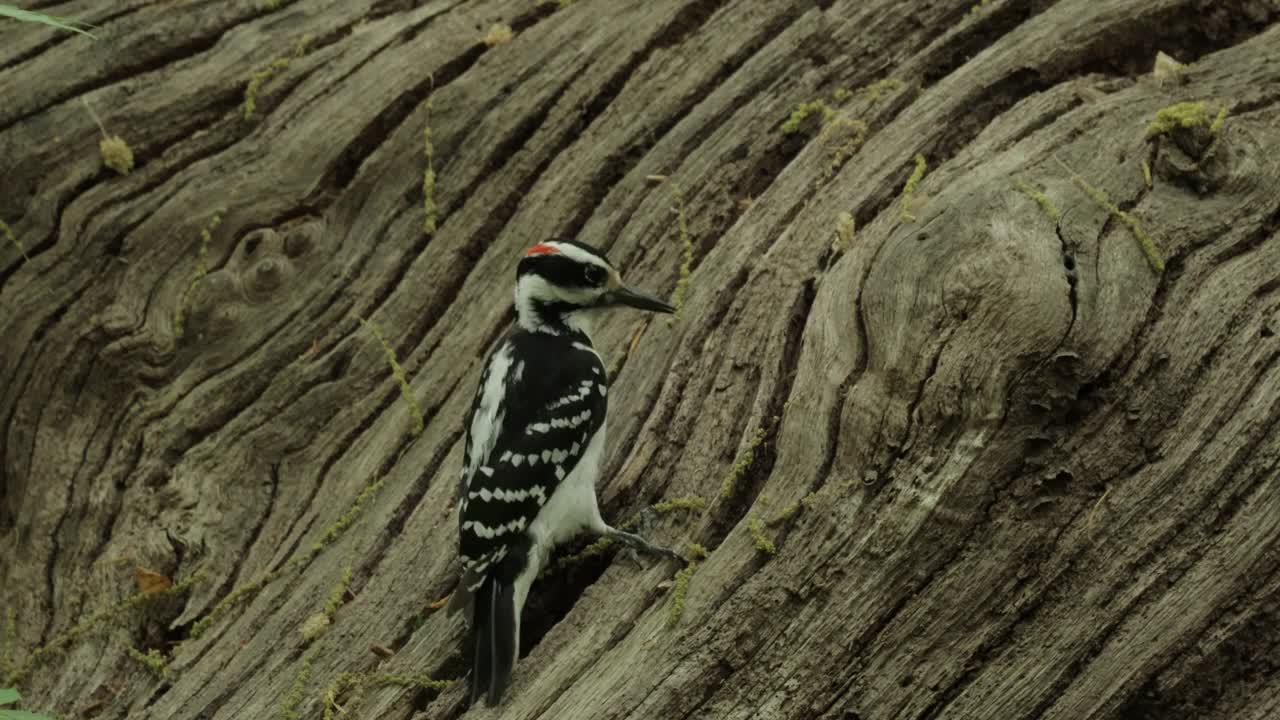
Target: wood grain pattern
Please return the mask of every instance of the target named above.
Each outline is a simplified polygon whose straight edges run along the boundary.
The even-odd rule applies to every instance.
[[[605,247],[631,284],[663,293],[675,289],[684,253],[676,213],[685,213],[694,261],[679,322],[613,315],[595,337],[607,363],[624,359],[613,389],[603,505],[621,519],[660,499],[696,494],[709,500],[705,512],[661,514],[650,534],[665,543],[699,542],[713,551],[694,575],[681,621],[668,628],[670,566],[603,557],[547,577],[537,588],[504,718],[917,718],[1272,718],[1280,709],[1280,338],[1280,4],[1272,0],[936,0],[580,0],[565,7],[528,0],[242,0],[98,3],[80,0],[47,11],[97,24],[97,41],[11,21],[0,24],[0,212],[26,253],[0,235],[0,605],[16,613],[15,663],[38,660],[18,685],[33,707],[67,717],[211,719],[277,716],[307,665],[297,712],[319,718],[324,690],[344,671],[461,677],[461,621],[426,608],[452,588],[462,421],[486,349],[511,320],[510,288],[521,249],[551,236],[573,237]],[[349,718],[499,717],[463,704],[463,692],[382,685],[340,697]],[[193,584],[181,597],[113,615],[55,653],[35,655],[96,612],[133,594],[136,566]],[[1222,126],[1145,136],[1158,110],[1186,100],[1229,110]],[[102,166],[89,107],[133,149],[137,167],[124,177]],[[397,354],[427,423],[419,436],[379,343],[357,318],[372,320]],[[439,230],[423,233],[423,132],[431,128]],[[299,628],[325,606],[348,565],[354,577],[322,635],[307,643]],[[787,134],[779,128],[797,106],[821,98],[836,112]],[[1190,63],[1183,82],[1159,84],[1149,74],[1158,50]],[[130,658],[128,648],[173,652],[164,681]],[[1154,273],[1125,217],[1157,241],[1166,270]],[[208,622],[219,601],[269,572],[272,579]],[[251,75],[288,57],[259,87],[249,119],[242,107]],[[489,48],[481,39],[496,21],[513,27],[513,41]],[[903,190],[920,154],[929,168],[904,208]],[[758,552],[748,526],[756,519],[779,552]],[[752,458],[726,497],[719,492],[736,460]],[[855,219],[851,243],[840,240],[840,213]],[[1082,184],[1103,192],[1122,217],[1090,198]]]

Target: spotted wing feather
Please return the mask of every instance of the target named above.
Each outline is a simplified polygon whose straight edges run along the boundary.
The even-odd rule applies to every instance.
[[[543,334],[517,332],[494,353],[506,352],[521,360],[511,362],[503,381],[503,399],[491,444],[469,438],[460,502],[460,553],[465,571],[462,590],[473,591],[480,583],[487,568],[502,560],[509,548],[530,524],[564,478],[570,474],[604,421],[607,407],[605,374],[600,358],[586,345]],[[488,406],[485,398],[478,397],[473,412],[483,412]],[[484,395],[487,383],[493,393],[492,375],[481,383],[480,395]]]

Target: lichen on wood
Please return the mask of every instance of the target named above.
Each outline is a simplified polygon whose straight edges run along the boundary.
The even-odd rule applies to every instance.
[[[677,573],[671,592],[667,621],[668,627],[673,627],[678,624],[683,616],[690,582],[699,565],[709,554],[706,548],[696,543],[691,543],[688,548],[688,562],[685,567]]]
[[[393,376],[399,388],[402,397],[409,409],[411,418],[413,422],[412,431],[415,436],[421,434],[425,428],[424,415],[411,386],[408,380],[407,374],[398,360],[394,349],[389,343],[379,328],[372,322],[364,318],[358,318],[361,325],[371,333],[382,348]]]
[[[1036,189],[1024,181],[1019,181],[1014,185],[1019,191],[1036,201],[1047,217],[1056,224],[1061,219],[1061,212],[1048,196],[1043,192]]]
[[[314,39],[310,34],[303,36],[295,46],[292,54],[278,57],[252,74],[246,86],[242,103],[242,113],[245,120],[250,120],[257,110],[257,100],[263,86],[274,77],[288,69],[292,61],[304,57]]]
[[[23,244],[19,241],[9,225],[0,219],[0,231],[6,238],[19,252],[25,260],[30,261],[30,259]]]
[[[29,653],[25,661],[13,668],[5,684],[14,685],[20,684],[38,665],[65,651],[73,643],[91,634],[111,630],[111,622],[120,622],[124,615],[140,608],[155,604],[167,599],[183,595],[205,577],[197,571],[188,577],[164,590],[156,592],[139,592],[118,603],[92,613],[89,617],[57,635],[38,648]]]
[[[915,222],[915,218],[913,204],[918,187],[927,170],[927,163],[922,154],[916,154],[915,159],[915,167],[905,184],[902,192],[900,213],[903,220],[909,222]]]
[[[1090,184],[1081,176],[1063,164],[1064,169],[1071,173],[1072,182],[1091,199],[1101,207],[1107,210],[1111,215],[1128,229],[1138,241],[1148,261],[1154,272],[1159,273],[1164,271],[1164,262],[1155,239],[1151,236],[1133,215],[1123,210],[1118,206],[1100,189]]]

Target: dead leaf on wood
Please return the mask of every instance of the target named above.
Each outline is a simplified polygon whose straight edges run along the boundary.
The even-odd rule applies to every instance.
[[[140,592],[149,594],[164,591],[172,586],[172,580],[168,577],[160,573],[140,567],[135,568],[135,575],[138,588]]]
[[[319,354],[320,348],[320,342],[319,338],[316,338],[306,351],[302,354],[302,359],[309,359]]]
[[[628,356],[634,353],[649,322],[649,318],[644,318],[637,326],[632,335],[628,350]]]

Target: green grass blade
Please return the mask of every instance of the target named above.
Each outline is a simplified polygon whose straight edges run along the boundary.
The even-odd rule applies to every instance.
[[[6,705],[21,701],[21,696],[15,688],[0,688],[0,705]]]
[[[0,720],[52,720],[47,716],[20,710],[0,709]]]
[[[21,21],[45,24],[54,27],[79,33],[96,39],[95,35],[77,26],[93,27],[90,24],[48,15],[42,13],[24,10],[14,6],[0,4],[0,17],[9,17]]]

